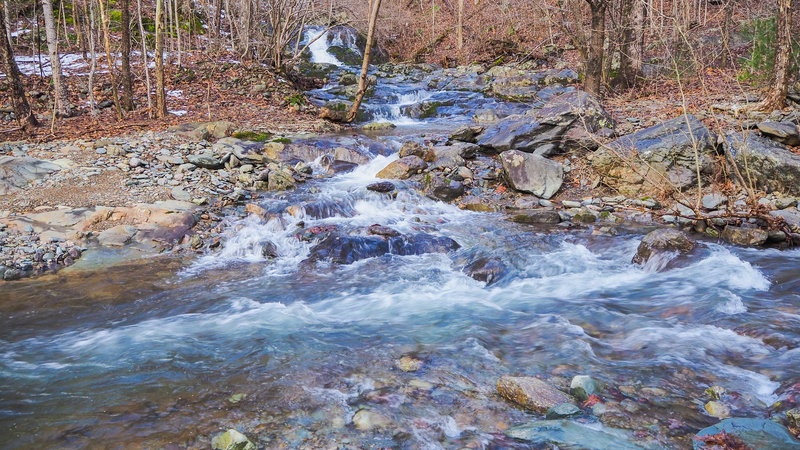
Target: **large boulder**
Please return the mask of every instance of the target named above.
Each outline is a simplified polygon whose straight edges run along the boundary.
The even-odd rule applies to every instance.
[[[678,256],[682,254],[688,254],[694,249],[695,243],[689,239],[687,235],[681,231],[673,228],[666,228],[662,229],[658,229],[645,236],[638,247],[636,255],[633,257],[632,262],[657,271],[664,269]]]
[[[747,228],[728,225],[724,229],[721,235],[721,238],[726,241],[737,245],[748,246],[760,246],[766,243],[769,236],[768,232],[757,228]]]
[[[564,403],[573,403],[572,398],[555,387],[546,382],[534,377],[525,377],[503,376],[497,381],[497,390],[500,395],[510,401],[529,410],[542,413],[555,406]]]
[[[541,147],[551,145],[557,145],[568,128],[562,125],[554,125],[541,123],[536,118],[528,116],[512,115],[487,128],[478,138],[478,143],[481,147],[498,152],[510,150],[518,150],[526,152],[534,152]]]
[[[19,190],[30,183],[41,179],[57,171],[61,170],[62,167],[52,162],[37,159],[29,157],[0,156],[0,195],[5,195],[11,192]]]
[[[788,121],[782,122],[765,121],[757,124],[757,127],[765,136],[789,146],[796,146],[800,145],[800,126]]]
[[[540,123],[556,126],[563,126],[574,125],[593,133],[600,133],[606,130],[614,130],[614,121],[612,117],[603,107],[596,97],[584,91],[576,90],[552,98],[540,109],[533,113]]]
[[[604,183],[626,195],[636,195],[644,190],[657,189],[661,190],[684,189],[696,184],[698,163],[701,175],[710,175],[712,172],[716,138],[694,115],[678,117],[657,125],[617,139],[605,145],[591,156],[591,164],[603,177]]]
[[[753,133],[734,133],[727,134],[729,149],[744,179],[751,180],[755,183],[755,188],[767,191],[776,191],[794,195],[800,195],[800,155],[794,154],[784,145]]]
[[[429,197],[446,202],[451,202],[465,193],[465,187],[461,182],[447,178],[442,175],[432,175],[426,178],[425,188],[425,192]]]
[[[552,161],[540,156],[515,150],[510,150],[502,153],[500,157],[507,183],[516,190],[530,193],[544,199],[549,199],[556,193],[561,186],[564,174],[563,167],[560,163]]]

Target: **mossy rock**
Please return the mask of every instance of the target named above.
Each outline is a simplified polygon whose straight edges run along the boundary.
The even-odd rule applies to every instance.
[[[344,64],[353,66],[362,64],[363,57],[358,53],[348,48],[340,46],[331,46],[326,50]]]
[[[250,131],[240,131],[233,134],[232,137],[242,140],[256,142],[265,142],[271,138],[273,134],[266,132],[261,132],[249,130]]]

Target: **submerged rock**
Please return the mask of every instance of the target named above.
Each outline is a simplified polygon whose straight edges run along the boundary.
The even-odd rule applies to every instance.
[[[467,275],[476,280],[484,282],[489,286],[497,281],[503,276],[507,269],[502,260],[498,258],[484,257],[476,260],[466,266],[463,270]]]
[[[452,239],[445,237],[440,237],[424,234],[405,235],[387,238],[380,236],[347,236],[331,234],[311,249],[309,259],[314,261],[329,260],[338,264],[350,264],[356,261],[389,254],[402,256],[413,255],[419,255],[427,253],[445,253],[457,249],[461,246]]]
[[[256,450],[257,447],[243,434],[234,429],[229,429],[228,431],[218,434],[213,438],[211,443],[212,449],[219,450]]]
[[[540,445],[553,445],[563,448],[612,449],[626,450],[643,448],[629,441],[631,436],[624,431],[594,424],[590,425],[568,420],[542,420],[523,425],[512,427],[505,432],[506,436]]]
[[[530,210],[523,211],[511,217],[510,220],[514,222],[528,224],[559,224],[562,220],[561,216],[557,211],[542,209],[536,209]]]
[[[578,375],[573,377],[570,384],[570,394],[580,401],[586,401],[591,395],[599,393],[600,386],[598,382],[589,376],[585,375]]]
[[[535,155],[513,150],[501,153],[500,158],[506,179],[509,185],[516,190],[530,193],[544,199],[550,199],[562,185],[564,174],[563,167],[560,163]]]
[[[395,366],[404,372],[414,372],[422,368],[423,364],[422,360],[413,357],[407,356],[402,356],[399,360],[395,361]]]
[[[572,403],[571,397],[546,382],[534,377],[524,377],[502,376],[497,383],[497,391],[501,396],[526,409],[542,413],[562,403]]]
[[[364,408],[357,411],[354,415],[352,421],[356,428],[361,431],[367,431],[379,428],[386,428],[391,424],[391,420],[387,417],[373,410]]]
[[[551,420],[567,418],[580,415],[583,413],[582,410],[575,405],[570,403],[563,403],[548,409],[545,416],[547,420]]]
[[[395,190],[395,186],[393,183],[386,181],[388,182],[382,182],[372,183],[365,188],[370,191],[382,193],[387,193],[391,192]]]
[[[632,262],[658,271],[666,268],[671,261],[681,254],[687,254],[694,249],[695,243],[689,239],[687,235],[679,230],[672,228],[663,228],[654,231],[645,236],[638,247],[636,255],[633,257]]]
[[[761,450],[782,450],[794,448],[800,448],[800,442],[791,435],[785,427],[771,420],[752,418],[730,418],[699,431],[693,441],[694,450],[706,448],[716,448],[704,444],[706,438],[724,432],[737,438],[743,443],[751,448]]]

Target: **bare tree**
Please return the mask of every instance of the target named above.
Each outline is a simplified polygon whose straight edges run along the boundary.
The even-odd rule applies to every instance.
[[[137,9],[138,23],[141,40],[142,52],[142,63],[144,70],[146,86],[146,92],[149,114],[151,118],[153,116],[151,92],[151,84],[149,72],[149,67],[147,51],[146,35],[143,23],[142,14],[142,9],[141,0],[137,0]]]
[[[791,65],[791,39],[792,15],[791,0],[777,0],[778,10],[776,24],[777,40],[776,45],[774,81],[760,107],[764,110],[771,110],[784,108],[785,104],[789,80],[789,73]]]
[[[57,26],[54,20],[54,13],[52,5],[52,0],[42,0],[42,4],[45,26],[47,44],[51,67],[54,90],[54,98],[56,114],[61,117],[69,117],[73,114],[69,102],[66,87],[63,81],[63,76],[59,57],[58,48]]]
[[[165,80],[163,55],[164,51],[164,38],[163,34],[164,16],[163,4],[165,0],[156,0],[155,51],[155,65],[156,87],[156,112],[155,116],[158,118],[165,118],[167,115],[165,85]]]
[[[107,62],[109,69],[109,74],[111,81],[111,88],[112,96],[116,113],[119,120],[123,119],[123,115],[118,94],[114,73],[114,66],[115,66],[111,51],[110,42],[109,18],[105,11],[104,0],[98,0],[100,10],[104,39]]]
[[[9,38],[8,28],[6,22],[6,9],[4,4],[0,6],[3,10],[0,16],[0,40],[0,57],[3,69],[8,78],[11,89],[11,96],[15,115],[18,121],[22,123],[23,130],[30,133],[39,124],[28,103],[21,80],[21,75],[16,63]]]
[[[129,7],[130,0],[121,0],[119,4],[121,11],[120,19],[121,35],[121,72],[123,89],[122,92],[122,106],[126,111],[130,111],[134,109],[133,96],[133,84],[130,61],[131,42],[130,35],[130,16]]]
[[[347,122],[353,122],[357,115],[358,110],[362,102],[368,86],[368,74],[370,58],[374,39],[374,34],[379,11],[381,4],[381,0],[372,0],[372,6],[369,18],[367,40],[363,58],[361,74],[359,80],[359,87],[353,104],[346,119]]]
[[[601,96],[601,87],[603,68],[604,51],[605,29],[605,17],[608,4],[606,0],[585,0],[590,9],[591,19],[591,28],[586,51],[584,89],[588,92],[598,96]]]

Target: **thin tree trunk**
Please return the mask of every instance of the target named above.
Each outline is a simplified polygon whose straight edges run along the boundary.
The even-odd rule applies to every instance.
[[[165,118],[167,114],[165,92],[165,86],[164,63],[163,58],[164,44],[163,27],[164,17],[163,2],[166,0],[156,0],[156,22],[155,31],[156,35],[155,50],[155,61],[156,91],[156,117],[161,119]]]
[[[88,87],[90,103],[90,110],[93,117],[97,114],[96,107],[96,100],[94,94],[94,80],[97,64],[97,60],[95,44],[96,42],[95,37],[96,33],[95,24],[96,24],[95,17],[94,0],[88,0],[89,18],[89,23],[87,40],[88,42],[90,54],[90,70],[88,82]]]
[[[130,0],[122,0],[118,3],[121,10],[121,44],[121,68],[122,84],[123,88],[122,93],[122,107],[127,111],[131,111],[134,109],[133,96],[133,83],[130,60],[131,45],[130,32]]]
[[[791,0],[778,0],[778,14],[776,22],[776,28],[777,36],[775,62],[775,70],[774,81],[764,100],[760,106],[762,110],[769,111],[777,109],[782,109],[785,105],[786,96],[788,88],[789,74],[791,63],[790,57],[791,53],[791,41],[792,13]]]
[[[4,3],[0,8],[4,10],[0,16],[0,40],[0,58],[2,61],[2,68],[8,78],[11,90],[11,97],[16,118],[22,123],[23,130],[29,133],[39,124],[28,103],[21,80],[21,74],[15,61],[9,37],[8,27],[6,23],[7,11],[6,6]]]
[[[647,11],[645,0],[634,0],[633,6],[634,10],[632,27],[633,31],[633,36],[630,43],[629,53],[630,59],[630,65],[631,73],[628,75],[635,78],[643,76],[644,45],[645,33],[645,27]]]
[[[587,0],[591,11],[591,28],[587,51],[587,59],[585,63],[585,70],[584,89],[588,92],[597,96],[601,96],[601,86],[603,67],[605,26],[605,16],[607,5],[605,0]]]
[[[176,43],[177,59],[178,67],[180,68],[182,67],[181,44],[180,20],[179,11],[179,5],[178,0],[175,0],[174,5],[174,22],[176,34]]]
[[[618,85],[625,88],[632,86],[635,82],[636,76],[633,69],[632,50],[635,45],[635,36],[633,26],[635,13],[634,9],[638,7],[638,0],[621,0],[619,13],[620,17],[620,37],[619,41],[620,57],[620,68],[618,78]]]
[[[85,43],[85,34],[83,30],[83,24],[85,21],[79,8],[80,8],[77,0],[73,0],[72,3],[73,23],[76,33],[76,40],[81,52],[84,59],[87,59],[87,47]]]
[[[105,11],[104,0],[99,0],[101,19],[104,37],[104,42],[110,79],[111,79],[111,91],[116,113],[119,120],[123,120],[124,116],[123,115],[119,97],[117,91],[117,87],[114,72],[114,61],[112,58],[110,43],[108,16]]]
[[[56,114],[61,117],[70,117],[72,113],[67,94],[66,87],[63,82],[63,78],[58,51],[58,40],[52,4],[52,0],[42,0],[42,6],[46,31],[47,44],[51,67],[54,90],[54,97]]]
[[[151,92],[151,84],[149,72],[149,68],[145,30],[143,24],[141,0],[137,0],[137,7],[138,23],[142,48],[142,61],[144,69],[147,95],[148,113],[151,118],[153,116]]]
[[[5,28],[6,36],[10,46],[12,38],[11,33],[11,24],[9,8],[9,4],[8,0],[3,0],[3,16],[0,20],[5,20],[6,25]]]
[[[460,52],[463,48],[463,24],[464,4],[464,0],[459,0],[458,5],[458,34],[457,32],[458,49]]]
[[[378,15],[381,4],[381,0],[373,0],[372,8],[369,19],[367,40],[363,58],[361,74],[359,80],[359,88],[353,104],[346,119],[347,122],[353,122],[356,118],[360,106],[367,89],[367,81],[369,67],[370,57],[374,39],[374,34]]]

